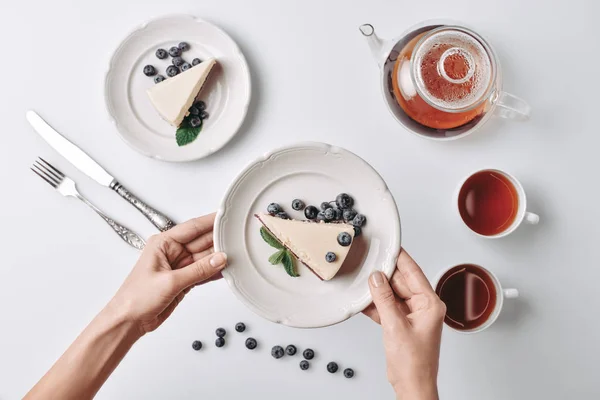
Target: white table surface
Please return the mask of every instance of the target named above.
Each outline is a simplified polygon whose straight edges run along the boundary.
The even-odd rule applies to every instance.
[[[461,262],[477,262],[495,271],[505,286],[518,287],[521,298],[508,302],[498,322],[486,332],[468,337],[444,330],[439,381],[442,399],[598,399],[599,324],[598,319],[600,268],[593,254],[600,238],[598,182],[599,155],[598,106],[598,2],[579,0],[564,2],[528,1],[319,1],[231,0],[209,1],[43,1],[13,2],[0,13],[2,133],[0,137],[1,182],[0,343],[0,400],[20,398],[39,379],[119,287],[138,254],[122,243],[91,211],[73,199],[62,198],[28,170],[36,155],[45,157],[76,179],[82,192],[106,211],[146,236],[155,233],[152,226],[119,197],[86,178],[53,151],[26,125],[25,110],[35,108],[62,132],[84,148],[135,193],[179,221],[215,210],[227,185],[248,162],[273,147],[305,140],[324,141],[343,146],[365,158],[384,176],[396,198],[402,219],[403,244],[432,278],[442,267]],[[162,328],[139,341],[97,396],[101,399],[260,398],[268,399],[393,398],[387,382],[379,327],[362,315],[328,329],[300,330],[274,325],[250,313],[221,282],[192,292]],[[151,17],[180,12],[199,15],[220,25],[240,44],[252,70],[253,98],[247,121],[233,143],[206,160],[185,164],[168,164],[143,157],[122,143],[108,120],[103,101],[103,78],[111,52],[129,31]],[[393,37],[420,20],[446,16],[467,22],[492,42],[503,63],[506,90],[523,97],[533,106],[532,119],[524,124],[496,119],[472,137],[449,143],[430,142],[408,134],[390,117],[379,92],[378,71],[357,26],[371,22],[382,36]],[[530,209],[542,215],[538,227],[524,226],[505,240],[480,240],[464,228],[452,211],[451,198],[458,180],[471,171],[489,165],[513,172],[527,189]],[[299,356],[274,362],[268,349],[276,343],[315,347],[319,356],[306,374],[298,369]],[[255,354],[244,350],[242,337],[230,333],[227,349],[212,346],[216,326],[231,327],[242,320],[263,346]],[[326,362],[333,359],[358,371],[353,381],[325,373]],[[189,346],[194,339],[204,340],[206,349],[196,354]]]

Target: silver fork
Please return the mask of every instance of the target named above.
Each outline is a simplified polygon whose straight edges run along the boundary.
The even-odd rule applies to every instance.
[[[73,197],[77,198],[94,210],[97,214],[101,216],[105,221],[119,236],[123,240],[136,249],[142,250],[145,246],[145,242],[139,235],[105,215],[104,213],[91,203],[78,192],[75,182],[45,160],[40,157],[34,163],[31,170],[47,182],[61,194],[66,197]]]

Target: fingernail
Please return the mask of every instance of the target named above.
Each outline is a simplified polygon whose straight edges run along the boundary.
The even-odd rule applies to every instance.
[[[380,271],[376,271],[371,274],[371,281],[373,286],[377,288],[384,284],[384,276]]]
[[[219,268],[223,266],[226,263],[227,259],[227,255],[224,253],[216,253],[211,257],[210,261],[210,265],[214,268]]]

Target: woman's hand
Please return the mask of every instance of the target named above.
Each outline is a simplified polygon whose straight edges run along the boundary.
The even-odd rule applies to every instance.
[[[374,303],[365,310],[365,314],[382,325],[388,377],[399,399],[438,399],[437,382],[442,327],[446,309],[445,305],[436,294],[420,268],[403,249],[397,261],[397,268],[392,277],[390,282],[383,273],[377,271],[372,274],[369,283]]]
[[[220,271],[226,266],[227,259],[225,253],[213,253],[213,228],[215,213],[190,220],[167,231],[150,238],[137,263],[109,305],[135,324],[141,335],[154,330],[166,320],[192,287],[221,277]]]

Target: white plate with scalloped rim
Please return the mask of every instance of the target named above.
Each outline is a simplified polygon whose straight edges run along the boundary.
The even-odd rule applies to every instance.
[[[216,251],[225,251],[228,255],[229,265],[223,272],[223,276],[236,296],[257,314],[271,321],[293,327],[306,328],[324,327],[344,321],[367,307],[372,301],[368,286],[368,277],[376,268],[391,276],[400,250],[400,221],[396,203],[382,178],[367,162],[347,150],[321,143],[302,143],[269,152],[252,163],[233,181],[226,193],[217,214],[214,233]],[[304,219],[303,212],[291,210],[291,201],[296,198],[317,206],[322,202],[333,199],[341,192],[348,192],[355,200],[355,208],[368,218],[361,236],[357,237],[341,270],[331,281],[322,281],[300,262],[296,263],[300,277],[294,278],[288,276],[282,266],[273,266],[267,260],[274,250],[263,241],[259,234],[260,224],[253,214],[266,211],[268,203],[278,202],[293,219]]]
[[[152,20],[137,28],[122,41],[112,56],[105,82],[105,100],[108,111],[122,139],[134,149],[147,156],[165,161],[180,162],[196,160],[207,156],[222,148],[238,131],[246,116],[251,96],[251,82],[247,62],[237,45],[224,31],[207,21],[188,15],[173,15]],[[170,63],[170,57],[161,61],[154,55],[157,48],[168,48],[184,40],[190,44],[190,50],[183,53],[184,60],[190,62],[197,57],[203,60],[213,57],[217,59],[218,65],[199,97],[206,102],[209,115],[199,136],[193,143],[179,147],[175,140],[176,129],[162,119],[153,107],[146,93],[147,89],[154,85],[153,78],[146,77],[141,71],[146,64],[154,65],[159,73],[166,76],[165,70]]]

